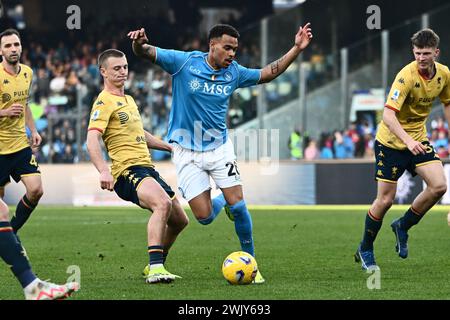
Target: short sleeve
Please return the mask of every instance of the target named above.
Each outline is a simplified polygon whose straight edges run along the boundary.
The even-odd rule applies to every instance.
[[[34,74],[32,69],[30,67],[30,88],[32,86],[33,78]]]
[[[97,130],[103,133],[107,127],[110,119],[111,113],[112,108],[108,108],[108,107],[105,102],[104,103],[101,99],[97,99],[97,101],[95,102],[91,111],[90,120],[88,128],[88,131],[93,130]]]
[[[239,80],[238,87],[241,88],[252,86],[258,84],[259,81],[261,76],[261,70],[259,69],[250,69],[242,66],[238,64],[237,67],[239,75]]]
[[[445,105],[445,106],[450,105],[450,72],[448,72],[447,73],[447,81],[440,95],[439,96],[441,103]],[[446,70],[448,71],[448,69]]]
[[[164,49],[156,47],[156,59],[155,63],[161,67],[164,70],[172,75],[178,72],[189,57],[189,52],[185,52],[181,51]]]
[[[408,75],[409,70],[406,68],[398,73],[391,87],[385,106],[395,111],[400,111],[402,106],[409,94],[411,89],[412,84],[411,79],[411,75]]]
[[[29,91],[30,93],[32,92],[33,78],[33,71],[30,67],[30,80]],[[30,104],[32,99],[32,95],[33,94],[29,94],[27,100],[27,104]]]

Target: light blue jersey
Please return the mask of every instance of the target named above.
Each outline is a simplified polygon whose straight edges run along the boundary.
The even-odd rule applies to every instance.
[[[226,125],[226,118],[230,96],[236,89],[255,85],[260,81],[261,70],[245,68],[234,61],[229,67],[215,70],[206,62],[207,54],[199,51],[186,52],[156,48],[156,63],[172,75],[172,89],[173,93],[172,106],[169,118],[168,141],[176,142],[184,148],[202,152],[216,149],[228,140],[228,131]]]

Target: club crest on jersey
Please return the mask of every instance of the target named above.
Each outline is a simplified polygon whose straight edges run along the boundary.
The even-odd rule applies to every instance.
[[[225,72],[224,77],[226,81],[231,81],[232,79],[232,74],[229,72]]]
[[[118,114],[119,120],[121,125],[125,124],[129,119],[129,117],[127,113],[123,112],[118,112]]]
[[[96,121],[98,118],[100,114],[100,110],[95,110],[91,117],[92,122],[93,121]]]

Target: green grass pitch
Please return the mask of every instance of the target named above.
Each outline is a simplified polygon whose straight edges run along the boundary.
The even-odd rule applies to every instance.
[[[71,299],[162,299],[167,300],[218,299],[222,300],[269,299],[450,299],[450,229],[447,224],[448,207],[436,206],[420,223],[410,231],[410,256],[405,260],[399,258],[394,251],[394,237],[389,225],[393,219],[402,215],[406,207],[393,207],[387,215],[377,240],[375,250],[377,261],[381,269],[380,278],[381,289],[369,290],[367,286],[368,279],[371,275],[361,270],[360,265],[353,262],[353,255],[363,232],[364,217],[368,207],[337,206],[267,207],[251,208],[253,219],[257,261],[266,281],[264,285],[231,286],[222,278],[221,267],[224,258],[230,253],[240,249],[233,225],[222,212],[214,223],[206,227],[197,223],[189,211],[191,223],[181,235],[170,253],[166,266],[168,270],[183,277],[171,284],[146,285],[140,273],[148,261],[146,250],[146,224],[149,214],[138,208],[80,208],[39,206],[20,234],[29,256],[34,270],[40,278],[62,283],[72,275],[66,272],[69,266],[76,265],[81,269],[81,290]],[[0,299],[23,299],[22,289],[3,262],[0,272]]]

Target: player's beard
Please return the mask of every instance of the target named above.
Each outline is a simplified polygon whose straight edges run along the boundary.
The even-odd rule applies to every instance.
[[[5,59],[8,64],[15,66],[19,63],[20,59],[20,55],[17,55],[17,59],[15,60],[11,59],[10,57]]]
[[[226,68],[232,64],[233,59],[229,59],[225,58],[223,62],[223,67]]]

